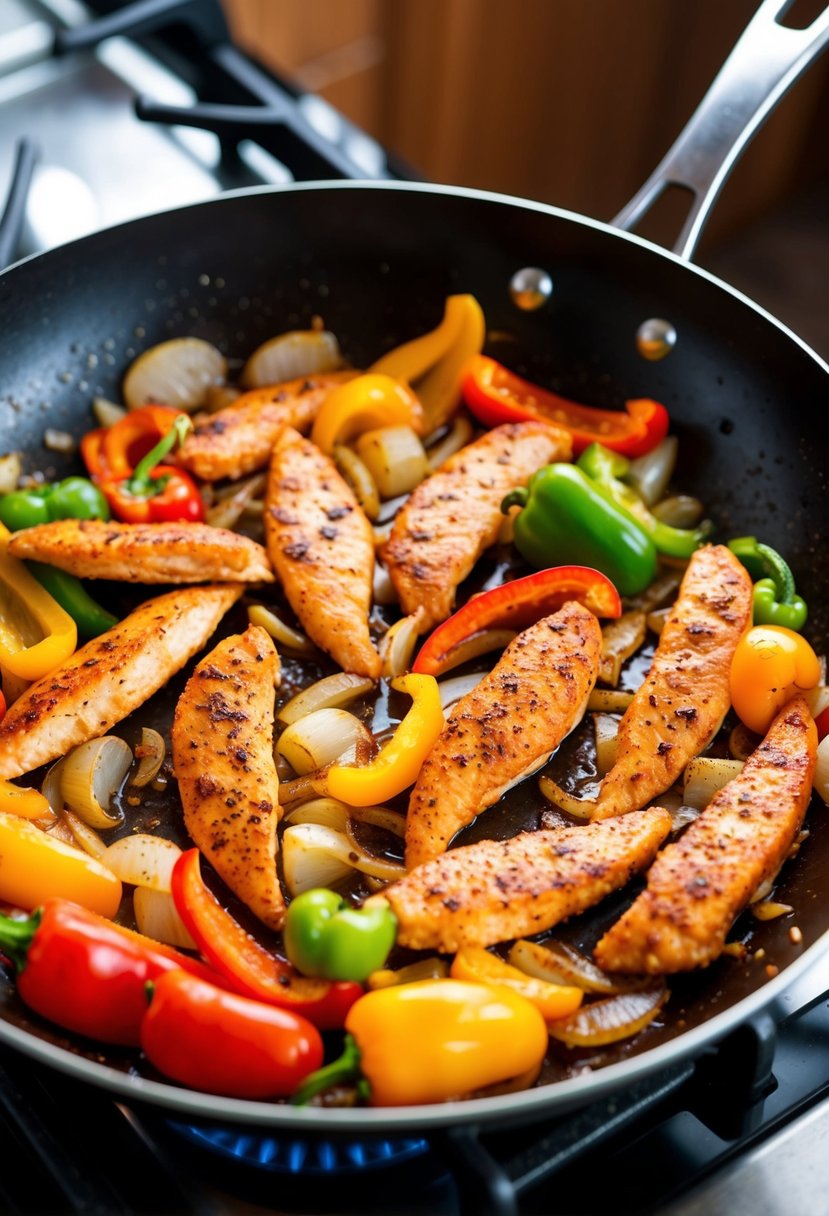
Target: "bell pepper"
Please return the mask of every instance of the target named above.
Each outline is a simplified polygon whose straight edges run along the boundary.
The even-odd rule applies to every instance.
[[[341,1028],[349,1007],[362,995],[362,988],[352,981],[332,982],[300,976],[294,966],[270,953],[242,928],[223,907],[205,884],[201,876],[198,849],[191,849],[183,853],[176,863],[172,877],[172,893],[177,910],[204,957],[241,995],[298,1013],[322,1029]]]
[[[326,397],[313,424],[311,438],[319,449],[330,456],[336,446],[346,444],[360,433],[383,427],[402,425],[412,427],[417,433],[422,433],[423,420],[420,402],[406,385],[386,375],[365,373],[333,389]]]
[[[290,1096],[303,1079],[320,1066],[323,1058],[323,1043],[317,1028],[295,1013],[225,991],[184,971],[170,971],[149,985],[150,1004],[141,1026],[141,1046],[148,1059],[162,1074],[193,1089],[237,1098],[262,1099]]]
[[[90,855],[42,831],[20,815],[0,810],[0,900],[26,910],[31,910],[53,897],[72,900],[106,917],[114,916],[119,907],[123,885],[113,872]]]
[[[10,532],[0,523],[0,667],[22,680],[35,681],[59,666],[75,651],[78,633],[75,622],[29,572],[23,563],[9,556],[6,550]],[[40,640],[32,641],[28,628],[19,622],[31,619],[42,636]]]
[[[555,612],[568,600],[576,600],[598,616],[614,618],[621,616],[621,603],[618,591],[606,576],[596,570],[583,566],[559,566],[546,569],[491,589],[474,597],[432,632],[420,650],[412,667],[413,673],[440,676],[445,660],[454,649],[475,633],[492,628],[513,628],[520,630]]]
[[[24,921],[0,915],[0,952],[12,961],[17,971],[16,988],[22,1000],[37,1013],[64,1028],[99,1041],[137,1047],[140,1041],[140,1027],[147,1008],[145,985],[169,971],[184,969],[203,979],[217,979],[202,962],[114,923],[67,899],[50,899]]]
[[[578,459],[577,466],[623,511],[629,515],[649,534],[659,554],[687,560],[705,540],[712,528],[707,522],[697,529],[682,529],[670,526],[657,519],[648,508],[633,488],[622,481],[629,471],[631,462],[625,457],[597,443],[588,446]]]
[[[750,628],[737,643],[730,671],[730,686],[732,706],[740,719],[749,729],[763,735],[781,708],[797,693],[808,691],[819,683],[821,674],[820,661],[810,644],[792,629],[774,625],[763,625]]]
[[[597,569],[608,577],[622,595],[637,595],[653,581],[657,568],[656,549],[652,540],[641,526],[604,494],[578,467],[558,462],[541,469],[533,475],[526,488],[520,487],[508,494],[500,507],[505,513],[516,504],[522,507],[514,522],[514,541],[519,551],[534,567],[543,568],[556,564],[581,563]]]
[[[506,987],[522,996],[536,1006],[546,1022],[570,1015],[582,1004],[583,990],[573,986],[556,984],[528,975],[482,947],[467,946],[458,951],[451,965],[450,974],[455,979]]]
[[[192,421],[186,415],[162,406],[146,406],[132,412],[111,427],[90,432],[81,440],[81,452],[91,476],[101,488],[114,515],[123,522],[135,523],[181,521],[199,522],[205,519],[204,503],[193,479],[183,470],[159,463],[181,443],[192,428]],[[136,465],[131,462],[140,454]]]
[[[553,423],[571,433],[574,453],[578,455],[591,443],[595,442],[631,458],[643,455],[655,448],[667,435],[670,417],[664,406],[650,399],[627,400],[624,411],[603,410],[575,403],[522,379],[491,358],[480,355],[470,361],[463,376],[462,387],[464,401],[473,415],[486,425],[493,427],[504,423],[539,419]]]
[[[96,637],[110,629],[118,623],[118,618],[104,608],[90,596],[81,580],[70,574],[47,564],[30,561],[26,565],[37,580],[68,615],[75,621],[80,638],[86,641]]]
[[[807,617],[807,606],[802,597],[796,594],[795,581],[791,570],[783,557],[772,548],[753,537],[740,537],[729,542],[729,547],[745,567],[754,581],[753,624],[758,625],[777,625],[799,632],[805,624]]]
[[[380,804],[400,793],[415,782],[425,759],[444,726],[444,717],[437,684],[432,676],[412,673],[391,680],[391,688],[413,697],[413,704],[391,739],[369,764],[359,767],[333,765],[327,770],[326,783],[328,793],[348,805],[358,807]]]
[[[427,432],[441,426],[455,413],[461,402],[461,388],[464,369],[469,359],[481,352],[486,330],[484,315],[475,297],[467,293],[446,298],[443,320],[435,329],[392,350],[372,365],[370,372],[385,374],[413,386],[423,408]]]
[[[3,694],[2,690],[0,690],[0,723],[5,715],[6,709],[7,708],[5,696]]]
[[[105,497],[99,487],[86,478],[74,476],[57,483],[37,486],[28,489],[14,491],[0,498],[0,520],[11,532],[53,521],[65,519],[109,519],[109,508]]]
[[[342,1056],[305,1080],[291,1100],[299,1106],[334,1085],[358,1083],[358,1091],[376,1106],[402,1106],[445,1101],[468,1096],[484,1088],[517,1078],[522,1088],[532,1083],[539,1071],[549,1041],[543,1017],[534,1005],[510,989],[450,979],[431,979],[369,991],[352,1007],[346,1020],[346,1045]]]
[[[13,782],[3,779],[0,783],[0,811],[19,816],[25,819],[43,819],[51,816],[51,809],[48,801],[36,788],[17,786]]]
[[[304,892],[295,898],[288,907],[284,928],[284,945],[289,960],[302,974],[336,980],[350,980],[363,983],[373,971],[383,966],[395,941],[397,921],[391,909],[384,904],[368,908],[350,908],[336,892],[323,888],[316,888]]]

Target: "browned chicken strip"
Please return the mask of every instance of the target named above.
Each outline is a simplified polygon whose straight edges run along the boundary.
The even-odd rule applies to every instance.
[[[729,672],[736,644],[752,620],[752,584],[747,571],[725,546],[706,546],[694,554],[685,573],[676,603],[662,631],[649,673],[623,716],[618,730],[617,759],[602,783],[594,818],[605,818],[641,808],[672,785],[692,757],[701,751],[716,731],[730,705]]]
[[[647,888],[599,942],[594,953],[599,964],[608,970],[652,974],[672,973],[704,966],[719,956],[732,923],[761,883],[775,875],[790,849],[801,824],[810,799],[817,744],[816,729],[805,701],[798,697],[780,712],[762,743],[748,759],[741,773],[724,787],[677,841],[667,846],[648,873]]]
[[[251,625],[244,634],[226,638],[198,664],[177,703],[172,730],[173,762],[188,833],[227,885],[263,923],[273,929],[281,928],[285,908],[276,870],[278,806],[278,780],[273,754],[274,690],[280,665],[272,640],[263,629]]]
[[[86,644],[61,666],[31,686],[9,708],[0,725],[0,777],[9,778],[23,774],[66,754],[71,747],[103,734],[149,698],[179,670],[208,640],[225,614],[242,593],[242,586],[210,586],[181,589],[147,601],[107,632]]]
[[[398,943],[407,947],[452,952],[464,946],[485,946],[541,932],[592,906],[650,864],[671,828],[670,814],[661,808],[653,808],[619,819],[583,826],[527,832],[507,841],[485,841],[457,848],[419,867],[372,899],[387,899],[398,919]]]
[[[241,395],[233,404],[196,423],[194,431],[186,439],[177,455],[178,463],[203,479],[209,481],[240,477],[267,465],[274,443],[283,427],[287,425],[301,431],[310,428],[322,403],[333,388],[357,375],[351,370],[332,373],[312,375],[276,385],[254,389]]]
[[[82,578],[115,580],[136,583],[273,582],[274,578],[264,547],[238,533],[196,522],[142,523],[138,524],[84,520],[62,520],[40,525],[17,532],[9,539],[8,552],[19,558],[44,562]]]
[[[293,609],[314,642],[332,656],[344,671],[375,678],[380,676],[381,660],[370,639],[368,619],[372,598],[375,559],[372,528],[352,492],[331,461],[315,445],[290,428],[285,428],[276,444],[270,465],[264,518],[268,554]]]
[[[492,671],[452,709],[446,725],[422,767],[410,799],[406,824],[406,863],[409,870],[443,853],[456,833],[497,800],[512,785],[541,766],[582,717],[590,693],[596,681],[602,640],[600,627],[594,615],[576,602],[568,602],[556,613],[531,626],[512,641]]]
[[[551,461],[570,460],[572,444],[568,433],[554,426],[533,421],[498,426],[448,459],[438,470],[418,486],[397,515],[390,538],[384,548],[384,558],[405,614],[412,614],[421,609],[421,631],[426,631],[452,614],[457,587],[470,572],[480,555],[496,541],[504,518],[499,507],[507,492],[525,484],[533,473]]]

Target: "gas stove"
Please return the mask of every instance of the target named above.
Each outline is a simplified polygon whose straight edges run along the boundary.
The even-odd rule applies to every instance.
[[[494,1132],[463,1124],[425,1136],[301,1137],[203,1121],[185,1122],[160,1109],[133,1105],[0,1047],[0,1120],[8,1167],[0,1172],[0,1208],[7,1213],[375,1213],[394,1214],[631,1213],[690,1216],[705,1212],[770,1216],[829,1211],[820,1149],[829,1132],[829,964],[820,964],[798,980],[774,1006],[705,1054],[564,1117]],[[0,238],[8,260],[52,247],[96,229],[163,209],[212,198],[226,189],[324,177],[403,178],[410,170],[324,102],[260,66],[233,46],[217,0],[142,0],[125,6],[114,0],[3,0],[0,10],[0,190],[9,187],[7,220]]]

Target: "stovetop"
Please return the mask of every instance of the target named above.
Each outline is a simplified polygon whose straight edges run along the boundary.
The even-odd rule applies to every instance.
[[[259,1130],[213,1125],[185,1126],[158,1109],[134,1107],[0,1047],[0,1128],[6,1150],[0,1180],[2,1213],[205,1213],[308,1213],[461,1214],[560,1213],[769,1216],[829,1210],[823,1151],[829,1132],[829,966],[822,963],[784,994],[777,1007],[706,1054],[568,1116],[485,1133],[462,1123],[444,1133],[379,1138],[273,1137]],[[139,0],[126,8],[113,0],[4,0],[0,7],[0,194],[12,175],[16,140],[26,135],[38,149],[38,166],[15,247],[18,255],[46,249],[97,228],[173,206],[208,199],[229,188],[319,176],[406,177],[407,169],[325,103],[266,71],[234,48],[215,0]]]

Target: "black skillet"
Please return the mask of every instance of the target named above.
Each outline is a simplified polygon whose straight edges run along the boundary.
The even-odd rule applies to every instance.
[[[680,440],[682,487],[701,496],[721,538],[755,532],[786,554],[812,610],[809,634],[819,650],[826,648],[829,571],[824,556],[829,445],[824,413],[829,391],[828,368],[790,332],[742,296],[681,258],[602,224],[531,202],[464,190],[392,184],[320,183],[240,193],[114,228],[21,263],[0,276],[0,432],[3,450],[21,449],[30,468],[63,475],[72,464],[42,446],[46,426],[81,434],[91,425],[89,401],[94,392],[118,398],[120,377],[136,353],[172,335],[199,335],[242,359],[262,340],[321,315],[357,367],[437,323],[447,294],[470,291],[481,301],[489,325],[488,351],[521,373],[595,406],[619,406],[627,398],[649,396],[665,402]],[[663,1023],[591,1063],[554,1057],[539,1087],[524,1093],[424,1108],[317,1110],[200,1096],[143,1073],[135,1056],[66,1040],[21,1008],[9,981],[0,987],[0,1039],[69,1073],[129,1097],[189,1113],[254,1124],[361,1131],[436,1127],[458,1122],[514,1123],[574,1107],[680,1060],[693,1057],[765,1008],[783,1005],[786,987],[828,952],[829,832],[822,806],[810,815],[811,836],[797,858],[785,867],[776,897],[793,905],[803,944],[790,943],[786,917],[751,929],[749,961],[722,959],[700,975],[677,980]],[[688,257],[725,171],[755,126],[829,34],[827,14],[808,31],[784,31],[774,21],[780,0],[766,0],[698,113],[692,154],[685,134],[621,222],[631,222],[665,181],[686,180],[698,197],[680,246]],[[515,271],[540,266],[554,279],[554,296],[535,312],[517,309],[507,288]],[[679,336],[673,351],[659,363],[642,360],[633,338],[649,317],[670,320]],[[622,906],[612,901],[566,931],[587,946]]]

